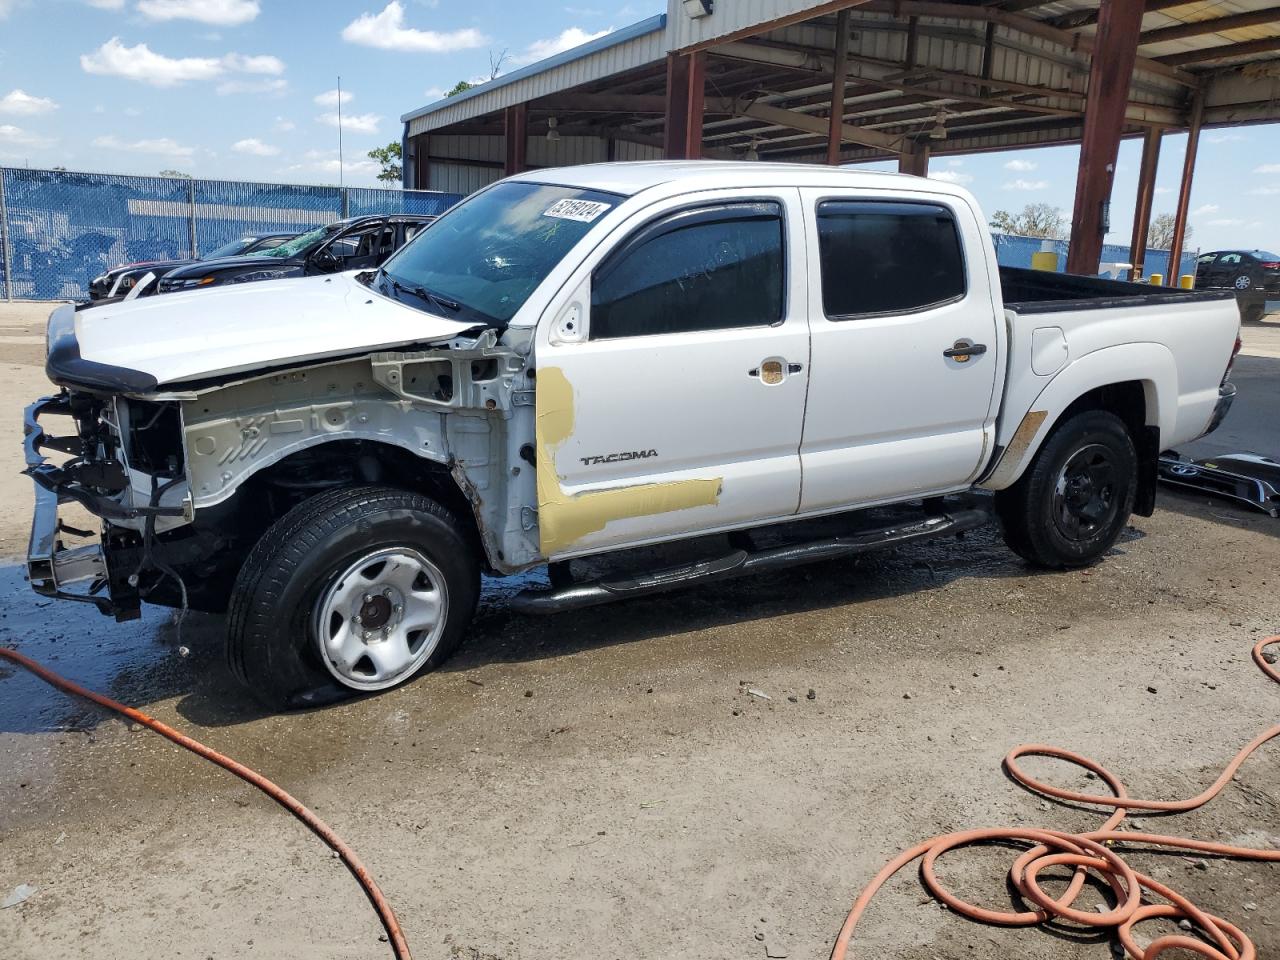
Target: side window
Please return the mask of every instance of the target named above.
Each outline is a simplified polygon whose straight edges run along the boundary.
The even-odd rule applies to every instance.
[[[1200,256],[1197,261],[1197,266],[1208,266],[1214,262],[1218,257],[1218,253],[1209,253]]]
[[[866,315],[913,312],[959,299],[966,293],[965,265],[959,234],[952,212],[940,205],[924,203],[829,200],[818,204],[817,215],[824,312],[833,321]]]
[[[1237,253],[1230,253],[1221,255],[1219,262],[1224,265],[1238,265],[1242,259],[1241,255]]]
[[[641,227],[598,267],[593,275],[590,336],[594,340],[636,336],[773,325],[783,320],[785,271],[782,206],[773,202],[746,202],[683,210]]]

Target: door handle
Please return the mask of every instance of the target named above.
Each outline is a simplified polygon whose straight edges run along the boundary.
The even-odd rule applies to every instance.
[[[971,343],[965,340],[957,340],[953,346],[943,351],[942,355],[946,358],[955,359],[959,362],[967,362],[970,357],[984,354],[987,350],[987,345],[979,343]]]
[[[767,385],[776,385],[782,383],[787,374],[797,374],[803,370],[802,364],[796,363],[790,363],[778,358],[773,358],[763,361],[759,366],[748,371],[748,376],[754,379],[759,379]]]

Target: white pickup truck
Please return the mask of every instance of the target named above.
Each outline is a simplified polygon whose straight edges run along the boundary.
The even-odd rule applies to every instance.
[[[1008,545],[1033,564],[1055,569],[1094,563],[1113,545],[1132,511],[1152,513],[1159,451],[1212,431],[1230,406],[1239,317],[1231,292],[1189,292],[998,267],[984,217],[967,191],[939,181],[792,164],[674,162],[596,165],[533,171],[480,190],[431,225],[377,271],[228,287],[50,316],[47,374],[62,390],[27,410],[27,462],[37,493],[28,571],[38,593],[88,602],[123,620],[147,602],[228,612],[227,651],[232,670],[268,703],[285,707],[389,688],[441,662],[460,644],[478,597],[481,574],[508,575],[550,563],[550,585],[513,598],[521,611],[555,611],[965,531],[998,515]],[[89,543],[66,546],[58,506],[74,500],[105,521]],[[667,567],[639,547],[680,540],[691,559]],[[71,415],[76,430],[51,436],[42,417]],[[816,537],[800,519],[840,516]],[[574,572],[603,563],[615,572],[581,579]]]

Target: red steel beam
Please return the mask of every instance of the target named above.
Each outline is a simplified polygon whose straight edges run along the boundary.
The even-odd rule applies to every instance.
[[[1143,0],[1103,0],[1094,47],[1086,102],[1081,153],[1073,212],[1071,237],[1066,268],[1067,273],[1093,275],[1097,272],[1105,230],[1104,210],[1109,202],[1120,140],[1126,123],[1125,113],[1136,58],[1137,40],[1144,9]]]
[[[1272,52],[1280,49],[1280,37],[1272,37],[1241,43],[1215,46],[1187,52],[1160,57],[1159,62],[1173,67],[1241,56]]]
[[[1280,9],[1270,8],[1229,15],[1212,19],[1185,23],[1144,31],[1139,38],[1140,45],[1151,44],[1237,29],[1280,21]]]
[[[1191,111],[1186,150],[1184,160],[1167,275],[1165,279],[1166,285],[1177,286],[1178,277],[1191,196],[1193,178],[1198,149],[1198,143],[1204,112],[1204,96],[1202,90],[1194,95]]]
[[[528,103],[520,103],[504,108],[504,163],[503,168],[504,176],[510,176],[524,171],[527,167]]]
[[[842,131],[848,62],[849,32],[849,10],[843,9],[837,14],[836,37],[827,150],[827,163],[831,165],[839,165],[842,142]]]
[[[1136,280],[1144,276],[1147,240],[1153,203],[1154,189],[1163,131],[1149,127],[1144,134],[1143,149],[1141,161],[1130,255],[1131,268],[1130,279]]]
[[[664,158],[669,159],[699,159],[702,153],[702,133],[705,99],[706,54],[703,50],[687,54],[668,53],[667,69],[666,111],[664,129]]]

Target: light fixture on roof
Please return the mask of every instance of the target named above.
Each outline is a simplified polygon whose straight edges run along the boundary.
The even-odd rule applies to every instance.
[[[714,10],[714,0],[683,0],[683,7],[687,16],[692,19],[698,19],[706,17],[712,14]]]
[[[936,115],[934,125],[930,131],[929,136],[930,140],[945,140],[948,134],[946,124],[947,114],[945,110],[940,109]]]
[[[552,143],[556,143],[561,140],[561,136],[558,130],[558,121],[556,117],[550,117],[548,120],[548,130],[546,136],[546,140]]]

